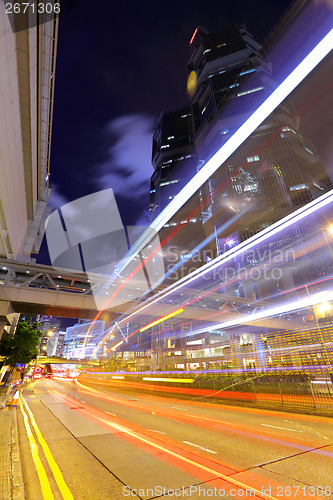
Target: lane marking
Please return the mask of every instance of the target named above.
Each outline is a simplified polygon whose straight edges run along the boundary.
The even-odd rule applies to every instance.
[[[328,437],[327,437],[319,432],[317,431],[316,431],[310,427],[308,427],[302,424],[298,423],[295,424],[298,425],[303,428],[307,431],[313,432],[314,433],[318,436],[324,439],[328,440]],[[283,420],[288,423],[290,422],[287,420]],[[291,421],[290,423],[292,423]]]
[[[184,411],[188,411],[188,410],[183,408],[177,407],[171,407],[172,409],[176,409]]]
[[[294,432],[303,432],[303,431],[287,428],[277,426],[266,424],[260,424],[260,425],[268,427],[275,428],[279,429],[286,430]]]
[[[82,402],[86,404],[86,402],[82,400],[79,400]]]
[[[124,433],[138,441],[142,442],[169,455],[174,457],[183,462],[190,464],[219,478],[229,483],[240,487],[245,490],[251,488],[259,498],[273,500],[278,500],[277,498],[244,483],[200,463],[190,459],[163,446],[147,439],[130,430],[123,425],[108,421],[101,418],[85,409],[81,412],[91,416],[92,416],[97,420]],[[73,398],[61,394],[56,391],[53,391],[57,398],[65,402],[65,404],[72,404],[71,401]]]
[[[198,448],[202,450],[210,453],[217,454],[217,452],[203,447],[199,445],[186,441],[181,441],[184,443]]]
[[[32,432],[27,415],[24,410],[20,398],[19,403],[20,409],[23,416],[24,422],[25,427],[31,450],[32,457],[36,468],[40,483],[42,494],[45,500],[54,500],[54,498],[48,478],[44,467],[39,456],[38,447],[33,435]]]
[[[151,429],[147,429],[147,431],[149,431],[157,433],[166,435],[166,432],[164,432],[156,430]]]
[[[113,416],[116,416],[116,414],[106,411],[104,412],[107,413]]]
[[[21,396],[23,402],[25,406],[30,417],[31,422],[36,434],[38,440],[42,447],[45,456],[48,462],[56,482],[62,495],[65,500],[74,500],[74,498],[66,483],[58,466],[54,459],[48,446],[44,438],[37,425],[33,414],[23,396]]]

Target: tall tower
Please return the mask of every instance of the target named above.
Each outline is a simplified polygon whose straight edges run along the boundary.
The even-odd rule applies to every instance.
[[[314,199],[332,187],[329,179],[312,144],[302,136],[299,130],[299,119],[289,100],[285,100],[251,135],[228,159],[202,188],[200,193],[203,224],[206,236],[215,232],[215,250],[218,255],[291,212],[296,208]],[[191,102],[193,137],[200,166],[206,162],[265,99],[275,87],[271,74],[271,66],[266,57],[262,46],[241,26],[232,25],[209,33],[198,27],[191,38],[191,56],[188,66],[189,76],[195,75],[196,84],[192,88]]]

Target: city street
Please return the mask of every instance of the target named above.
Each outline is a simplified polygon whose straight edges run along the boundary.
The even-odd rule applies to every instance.
[[[123,391],[108,387],[102,383],[90,384],[67,380],[41,379],[31,383],[23,390],[18,417],[21,460],[27,498],[39,498],[41,494],[37,473],[32,465],[32,458],[26,427],[28,418],[38,445],[41,467],[45,469],[54,498],[65,498],[86,499],[109,499],[129,497],[148,498],[163,497],[198,498],[210,497],[225,498],[333,498],[332,464],[333,452],[333,426],[330,418],[207,403],[199,399],[187,401]],[[59,468],[58,473],[54,472],[52,457]],[[35,418],[35,427],[30,419]],[[50,448],[45,454],[45,445]]]

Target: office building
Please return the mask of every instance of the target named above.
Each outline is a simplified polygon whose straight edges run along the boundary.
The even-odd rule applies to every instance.
[[[331,189],[332,185],[313,144],[300,132],[300,120],[290,100],[286,99],[275,110],[228,159],[201,188],[196,199],[199,209],[196,219],[200,221],[201,231],[196,231],[196,247],[205,241],[199,252],[202,258],[200,264],[223,253]],[[188,66],[190,103],[187,112],[191,121],[187,126],[196,167],[192,167],[192,176],[204,165],[271,93],[276,86],[272,76],[272,68],[262,47],[243,26],[232,25],[209,33],[199,27],[194,31],[190,44],[191,52]],[[267,366],[272,362],[264,357],[265,337],[251,330],[231,333],[208,331],[191,338],[191,322],[186,322],[187,334],[180,319],[175,319],[166,338],[158,339],[158,335],[153,336],[151,345],[152,369],[203,368],[249,368]],[[151,206],[158,212],[164,208],[167,197],[160,196],[165,185],[170,191],[170,199],[180,191],[186,177],[180,164],[171,162],[173,134],[163,134],[164,114],[154,135],[153,150],[153,162],[155,170],[152,178],[153,202]],[[245,282],[239,277],[229,284],[222,271],[220,283],[227,283],[219,290],[222,294],[251,302],[273,297],[296,286],[300,274],[305,272],[301,264],[291,271],[286,265],[280,281],[272,283],[267,279],[255,283],[249,279]],[[182,254],[182,241],[189,242],[187,230],[190,226],[185,214],[192,213],[196,204],[194,196],[160,231],[171,246],[174,242]],[[297,227],[270,244],[269,250],[286,251],[301,235]],[[306,272],[308,280],[315,280],[328,270],[326,249],[313,266],[308,266]],[[156,182],[157,168],[165,167],[162,187]],[[234,266],[246,265],[241,254]],[[299,251],[306,256],[306,248],[300,246]],[[211,358],[207,365],[198,359]],[[176,120],[176,115],[168,115],[168,120]],[[183,221],[183,226],[179,232],[174,231]],[[183,276],[175,274],[174,281]],[[303,227],[302,232],[307,232],[309,228]],[[164,325],[158,325],[163,332]],[[165,328],[170,329],[170,321]]]
[[[98,359],[97,348],[99,343],[105,334],[105,321],[99,320],[93,323],[90,321],[83,321],[78,323],[71,327],[67,327],[64,342],[64,351],[63,356],[68,359]]]
[[[62,357],[64,349],[64,346],[65,332],[58,332],[53,334],[53,335],[49,337],[46,346],[46,353],[48,357]]]
[[[200,194],[203,225],[207,236],[215,233],[215,242],[211,247],[219,256],[230,248],[291,212],[296,208],[311,201],[331,188],[331,183],[313,145],[299,132],[300,120],[289,100],[285,100],[228,159],[202,188]],[[196,72],[196,85],[191,98],[193,137],[200,165],[209,159],[258,106],[267,98],[275,87],[271,74],[272,67],[265,56],[263,47],[241,26],[232,25],[207,34],[201,27],[196,30],[191,41],[191,56],[188,67],[189,73]]]
[[[57,318],[45,316],[40,319],[40,329],[43,333],[40,341],[39,348],[39,355],[47,355],[47,345],[50,338],[54,335],[58,333],[61,325],[61,321]]]

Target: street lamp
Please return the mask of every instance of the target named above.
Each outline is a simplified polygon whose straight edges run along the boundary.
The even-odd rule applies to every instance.
[[[332,309],[332,305],[330,303],[326,302],[319,305],[318,308],[319,313],[324,315],[325,317],[326,315],[326,313],[330,311]]]

